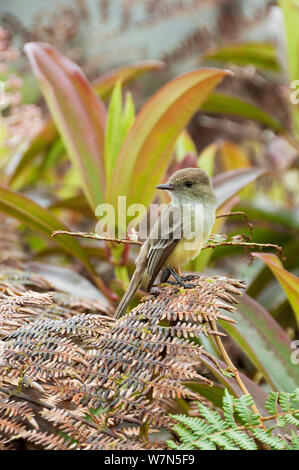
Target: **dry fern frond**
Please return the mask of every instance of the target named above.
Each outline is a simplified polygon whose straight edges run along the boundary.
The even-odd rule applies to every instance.
[[[1,270],[0,277],[0,338],[15,330],[24,324],[43,319],[56,319],[69,318],[82,312],[83,313],[111,314],[110,309],[99,300],[83,299],[55,290],[46,280],[35,274],[21,270],[11,269]]]
[[[24,293],[16,294],[9,287],[5,291],[0,289],[0,337],[6,336],[9,332],[13,331],[23,325],[32,321],[42,307],[43,305],[51,303],[52,299],[52,293],[40,293],[29,291]],[[37,306],[39,310],[35,310]]]
[[[165,408],[166,403],[180,397],[198,399],[198,395],[186,388],[183,382],[193,380],[209,381],[195,370],[203,355],[211,357],[203,348],[188,340],[200,333],[207,335],[221,334],[209,326],[210,320],[222,319],[234,321],[223,312],[232,312],[244,285],[239,281],[218,277],[198,276],[192,280],[196,288],[186,290],[165,284],[159,287],[126,316],[118,320],[98,314],[83,313],[57,320],[43,318],[18,328],[3,340],[0,373],[1,392],[4,399],[0,412],[0,419],[12,421],[10,425],[4,421],[3,428],[8,443],[17,437],[41,448],[69,448],[75,446],[82,449],[127,448],[145,448],[149,445],[128,435],[119,427],[127,423],[134,423],[140,426],[144,423],[157,428],[167,426],[170,420]],[[7,415],[6,407],[9,394],[16,399],[21,399],[35,410],[34,417],[40,429],[35,428],[21,413]],[[92,310],[92,303],[74,301],[73,308]],[[56,428],[69,436],[68,442],[55,433]],[[57,310],[62,309],[53,294]],[[91,414],[91,409],[100,410],[100,414]],[[152,448],[163,445],[151,443]],[[50,304],[44,304],[47,310]],[[89,416],[88,422],[83,416]]]

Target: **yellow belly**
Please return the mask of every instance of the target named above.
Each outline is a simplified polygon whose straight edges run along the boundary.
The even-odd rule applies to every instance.
[[[174,268],[178,268],[182,266],[186,262],[193,259],[200,253],[203,243],[201,239],[193,241],[183,239],[178,242],[176,247],[169,257],[165,264],[170,267]]]

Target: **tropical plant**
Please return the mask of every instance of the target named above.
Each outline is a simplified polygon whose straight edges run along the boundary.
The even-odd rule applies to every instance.
[[[299,450],[299,444],[298,437],[292,429],[289,435],[280,432],[280,435],[275,435],[275,431],[279,430],[290,423],[298,427],[299,405],[298,389],[292,393],[279,393],[269,392],[265,406],[271,415],[264,418],[252,411],[251,407],[254,402],[250,395],[244,395],[239,398],[232,397],[226,390],[223,399],[222,407],[223,415],[218,411],[212,410],[207,406],[199,402],[198,406],[200,418],[190,417],[183,415],[173,415],[176,422],[172,429],[179,438],[181,445],[169,439],[168,444],[172,449],[178,450],[185,449],[214,450],[218,448],[226,450],[257,450],[259,445],[271,450]],[[272,420],[273,424],[267,429],[261,429],[261,421],[266,422]]]

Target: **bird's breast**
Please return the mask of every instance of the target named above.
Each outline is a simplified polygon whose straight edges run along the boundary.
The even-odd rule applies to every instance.
[[[190,233],[186,230],[185,234],[179,242],[169,257],[166,264],[171,267],[179,267],[190,260],[194,259],[200,252],[203,246],[209,237],[215,221],[215,207],[212,207],[204,205],[198,222],[198,218],[195,224],[195,217],[198,217],[196,210],[192,216]]]

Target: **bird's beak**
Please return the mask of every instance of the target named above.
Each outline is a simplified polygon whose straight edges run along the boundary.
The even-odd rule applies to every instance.
[[[172,186],[170,183],[165,183],[167,184],[161,184],[155,187],[158,189],[167,190],[169,191],[174,190],[173,184]]]

